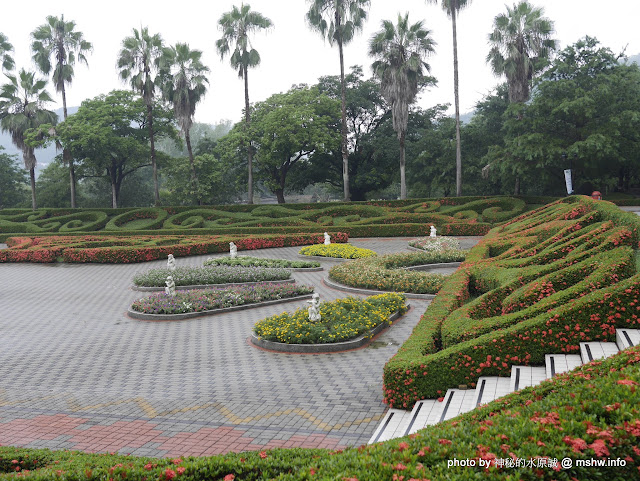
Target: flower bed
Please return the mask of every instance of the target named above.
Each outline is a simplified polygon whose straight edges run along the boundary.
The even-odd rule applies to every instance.
[[[393,254],[370,258],[360,259],[347,263],[332,267],[329,273],[329,278],[334,281],[352,287],[389,291],[422,294],[435,294],[440,290],[446,277],[440,274],[401,269],[403,267],[417,266],[427,264],[458,262],[465,259],[465,251],[453,251],[403,254]]]
[[[273,259],[248,256],[239,256],[235,258],[225,257],[218,257],[205,260],[204,265],[207,266],[231,266],[254,267],[282,268],[295,269],[310,269],[320,267],[320,263],[315,261],[299,261],[284,259]]]
[[[360,248],[347,244],[338,244],[332,243],[328,245],[320,244],[303,247],[300,251],[301,255],[309,256],[326,257],[346,259],[355,259],[376,256],[377,254],[373,251],[369,249]]]
[[[309,321],[307,309],[303,308],[296,310],[294,314],[285,313],[267,318],[257,323],[254,327],[254,333],[260,338],[271,341],[290,344],[315,344],[334,343],[352,339],[370,330],[387,321],[392,313],[397,312],[403,313],[406,309],[405,297],[399,294],[388,293],[366,298],[365,300],[350,297],[320,304],[321,321],[314,323]]]
[[[216,284],[226,284],[250,282],[258,282],[291,279],[291,271],[280,268],[246,267],[217,266],[213,267],[194,267],[182,266],[177,268],[172,273],[168,268],[154,269],[136,275],[133,280],[134,286],[145,287],[164,287],[167,276],[172,275],[176,286],[186,286]]]
[[[605,360],[594,362],[530,388],[514,393],[456,418],[425,429],[410,436],[372,445],[338,451],[294,448],[237,453],[208,457],[178,458],[155,458],[9,447],[0,447],[0,479],[14,479],[17,472],[34,479],[125,479],[135,481],[155,479],[204,479],[231,480],[256,479],[256,473],[268,473],[271,478],[293,481],[318,479],[333,480],[393,480],[488,479],[495,480],[524,479],[559,479],[589,481],[605,479],[637,480],[640,461],[640,422],[638,411],[640,400],[640,346]],[[535,467],[497,467],[498,461],[532,460]],[[456,460],[474,460],[477,466],[451,465]],[[572,459],[574,466],[564,469],[557,463],[564,458]],[[591,461],[607,463],[607,459],[616,462],[616,467],[601,467]],[[577,459],[592,463],[578,466]],[[480,461],[490,464],[488,468],[478,466]]]
[[[435,237],[425,237],[409,241],[409,246],[427,251],[435,251],[439,252],[449,250],[460,250],[460,244],[458,239],[446,236],[439,236]]]
[[[597,202],[585,197],[573,197],[551,204],[519,217],[494,230],[470,251],[464,264],[450,277],[422,317],[411,336],[384,368],[385,401],[395,407],[409,407],[419,399],[439,397],[448,388],[463,384],[474,385],[479,376],[506,375],[514,364],[544,364],[545,353],[577,353],[581,341],[613,341],[616,327],[639,327],[637,307],[640,301],[640,276],[637,272],[633,248],[639,247],[640,219],[606,202]]]
[[[245,305],[280,299],[291,298],[312,293],[314,288],[309,286],[289,284],[260,284],[255,286],[245,287],[241,286],[227,289],[194,290],[176,292],[175,296],[170,296],[164,293],[157,294],[135,301],[131,306],[132,311],[148,314],[168,314],[201,313],[213,310]]]
[[[319,242],[324,239],[322,234],[299,234],[265,234],[258,236],[199,236],[195,235],[143,236],[99,235],[32,237],[12,237],[7,240],[8,248],[0,251],[0,262],[53,262],[60,259],[67,262],[126,263],[142,262],[165,258],[170,254],[179,257],[224,252],[228,252],[229,242],[233,241],[239,250],[249,250],[266,248],[296,246]],[[343,233],[333,233],[335,240],[346,242],[349,237]]]

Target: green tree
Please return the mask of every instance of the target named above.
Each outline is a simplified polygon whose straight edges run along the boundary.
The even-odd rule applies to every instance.
[[[399,14],[396,27],[392,22],[386,20],[382,22],[382,29],[371,38],[369,49],[369,55],[375,59],[372,68],[376,76],[380,78],[382,95],[391,107],[393,126],[400,143],[400,199],[406,199],[405,156],[405,144],[409,111],[409,106],[414,102],[420,87],[425,85],[426,73],[430,68],[424,59],[434,51],[434,42],[431,37],[431,32],[423,27],[423,22],[419,21],[411,25],[407,13],[404,17]]]
[[[81,160],[79,168],[83,177],[107,177],[111,186],[111,203],[114,208],[120,205],[120,192],[124,179],[138,170],[149,165],[149,131],[147,127],[148,107],[144,100],[131,92],[123,91],[115,91],[83,102],[77,113],[59,125],[57,129],[57,140],[68,149],[76,160]],[[175,136],[172,112],[156,102],[152,112],[155,122],[155,131],[160,135]]]
[[[494,30],[489,36],[489,41],[491,48],[486,60],[490,64],[495,75],[506,77],[509,90],[509,102],[514,103],[523,103],[529,99],[532,80],[535,74],[541,71],[548,63],[549,59],[556,47],[556,41],[550,37],[554,32],[553,22],[543,16],[543,9],[534,7],[525,0],[511,8],[507,6],[507,13],[496,16],[494,20]],[[514,194],[518,195],[520,191],[520,177],[516,174],[515,181]]]
[[[198,191],[198,181],[191,142],[190,132],[193,122],[196,106],[203,98],[206,92],[208,81],[206,74],[210,71],[208,67],[204,66],[201,61],[202,52],[198,50],[191,50],[187,44],[179,43],[164,50],[163,58],[163,66],[161,70],[163,95],[173,106],[176,119],[185,138],[191,170],[191,181],[194,192]],[[197,203],[201,203],[199,197]]]
[[[45,89],[47,80],[36,80],[34,72],[27,72],[22,68],[17,76],[6,74],[10,82],[0,86],[0,130],[10,133],[14,145],[22,151],[25,168],[29,170],[32,196],[32,209],[37,209],[35,178],[35,168],[37,161],[33,147],[25,143],[25,134],[27,130],[37,128],[43,124],[55,125],[57,121],[57,115],[53,112],[45,109],[44,105],[53,100]]]
[[[336,148],[340,142],[340,136],[336,119],[339,113],[339,103],[325,95],[321,95],[316,88],[301,86],[293,88],[287,92],[273,95],[263,102],[257,103],[252,114],[252,125],[250,135],[255,139],[256,151],[256,178],[263,181],[267,187],[275,194],[279,203],[284,203],[288,176],[309,163],[314,155]],[[241,137],[245,132],[237,123],[233,131],[221,142],[225,147],[225,158],[230,159],[239,152],[238,146],[242,145]]]
[[[308,0],[310,7],[306,17],[309,25],[328,41],[332,47],[334,43],[338,46],[340,65],[341,93],[341,132],[342,140],[341,144],[344,200],[350,200],[349,181],[349,158],[347,133],[348,131],[346,117],[346,89],[343,47],[353,39],[356,32],[362,29],[367,13],[365,9],[370,6],[370,0]]]
[[[58,155],[56,158],[40,171],[36,184],[38,193],[39,203],[43,206],[53,208],[60,208],[68,206],[68,200],[70,193],[70,186],[67,181],[69,172]],[[82,206],[82,201],[77,203]],[[78,200],[82,196],[78,194]]]
[[[118,55],[117,66],[121,80],[129,82],[133,90],[141,95],[145,102],[147,113],[146,123],[149,134],[151,164],[153,169],[154,193],[154,200],[157,206],[160,201],[157,168],[153,120],[153,115],[157,74],[163,50],[162,38],[159,34],[151,35],[146,27],[139,30],[133,28],[133,36],[127,37],[122,41],[122,48]]]
[[[26,173],[16,165],[17,159],[15,155],[10,155],[4,152],[4,148],[0,146],[0,209],[15,207],[22,207],[28,205],[28,186],[29,182]]]
[[[6,36],[0,32],[0,58],[2,69],[6,71],[11,71],[14,67],[14,62],[13,58],[10,53],[13,51],[13,47]]]
[[[229,54],[232,68],[237,69],[239,78],[244,79],[245,107],[245,129],[249,131],[251,120],[251,113],[249,100],[248,79],[248,68],[258,66],[260,62],[260,56],[257,50],[252,47],[249,38],[250,34],[257,31],[267,29],[272,26],[272,21],[258,12],[252,11],[249,4],[241,4],[240,8],[234,5],[232,10],[223,14],[218,21],[219,27],[222,31],[222,37],[216,41],[216,48],[222,59]],[[253,150],[250,137],[246,153],[248,161],[248,203],[253,205]]]
[[[459,81],[457,35],[457,15],[459,15],[460,10],[468,6],[472,0],[442,0],[441,5],[443,9],[451,19],[452,23],[453,41],[454,77],[454,91],[455,113],[456,127],[455,131],[456,139],[456,196],[462,196],[462,171],[460,125],[459,92]],[[426,0],[431,3],[437,3],[439,0]]]
[[[74,67],[76,60],[87,65],[87,60],[85,53],[91,51],[93,45],[84,39],[83,33],[75,30],[75,21],[64,22],[64,15],[60,17],[48,16],[46,23],[38,27],[31,35],[33,41],[31,47],[33,54],[33,60],[38,69],[45,75],[49,75],[53,67],[52,81],[57,92],[62,94],[64,120],[68,117],[65,84],[71,84],[74,74]],[[69,167],[70,189],[71,207],[76,208],[76,181],[73,160],[67,151],[63,151],[63,160]],[[51,60],[53,56],[54,62],[53,66]]]

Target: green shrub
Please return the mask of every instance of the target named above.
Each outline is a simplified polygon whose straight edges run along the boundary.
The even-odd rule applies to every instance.
[[[373,251],[369,249],[360,248],[347,244],[340,244],[332,243],[328,245],[320,244],[303,247],[300,251],[300,254],[310,256],[317,256],[350,259],[355,259],[376,256],[377,254]]]
[[[319,311],[321,316],[320,322],[310,322],[307,309],[303,308],[298,309],[292,314],[285,312],[283,314],[269,317],[257,323],[254,327],[254,333],[261,338],[271,341],[290,344],[320,344],[342,342],[355,338],[368,332],[379,325],[389,321],[389,317],[396,312],[403,314],[407,309],[404,295],[392,293],[386,293],[362,299],[349,297],[329,302],[320,303]]]
[[[144,287],[165,287],[165,281],[170,274],[173,278],[176,286],[184,286],[216,284],[273,281],[291,279],[291,271],[281,268],[245,267],[234,268],[229,266],[199,267],[179,266],[172,273],[168,268],[154,269],[136,275],[133,279],[134,285]]]
[[[204,265],[209,266],[225,265],[230,266],[258,267],[283,268],[314,268],[322,266],[318,261],[299,261],[284,259],[277,259],[263,258],[248,256],[239,256],[234,258],[228,257],[216,257],[205,260]]]

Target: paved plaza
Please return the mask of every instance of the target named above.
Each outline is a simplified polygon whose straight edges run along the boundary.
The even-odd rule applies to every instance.
[[[382,402],[382,367],[409,335],[427,306],[429,301],[411,300],[412,309],[365,348],[334,354],[284,354],[261,350],[247,342],[254,324],[262,318],[306,305],[303,300],[176,322],[146,322],[129,319],[125,312],[134,299],[148,295],[130,289],[133,274],[154,267],[166,266],[165,260],[133,265],[65,264],[0,264],[1,284],[0,301],[0,445],[121,453],[147,456],[210,455],[231,451],[260,450],[275,447],[316,447],[337,449],[366,443],[387,409]],[[333,262],[323,262],[324,272],[292,274],[299,283],[314,285],[322,300],[331,300],[348,295],[322,284]],[[382,253],[408,251],[406,238],[385,239],[352,239],[350,243]],[[251,256],[296,259],[299,247],[253,250]],[[177,259],[179,265],[201,265],[208,255]],[[463,247],[468,248],[480,238],[464,238]]]

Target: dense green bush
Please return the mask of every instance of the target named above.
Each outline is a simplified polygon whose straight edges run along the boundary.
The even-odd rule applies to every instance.
[[[300,261],[284,259],[279,259],[263,258],[248,256],[239,256],[234,258],[228,257],[217,257],[207,259],[204,263],[205,266],[215,266],[219,265],[253,267],[263,267],[294,268],[298,269],[305,268],[314,268],[322,266],[318,261]]]
[[[328,245],[318,244],[304,247],[298,252],[302,255],[349,259],[355,259],[376,256],[377,254],[372,250],[363,248],[359,248],[349,244],[342,244],[332,243]]]
[[[581,341],[614,339],[615,327],[638,327],[640,323],[636,310],[640,297],[640,275],[636,271],[634,249],[638,248],[640,221],[635,215],[623,212],[611,204],[582,197],[571,197],[520,216],[493,230],[470,252],[460,269],[446,280],[439,294],[424,314],[412,335],[384,368],[385,400],[394,407],[408,407],[420,399],[437,397],[448,388],[462,384],[474,385],[479,376],[507,374],[513,364],[544,364],[545,353],[577,353]]]
[[[215,284],[273,281],[291,279],[291,271],[282,268],[248,267],[215,266],[209,267],[201,267],[179,266],[172,273],[168,268],[154,269],[135,275],[133,279],[134,285],[141,287],[165,287],[165,281],[170,274],[173,278],[176,286],[185,286]]]

